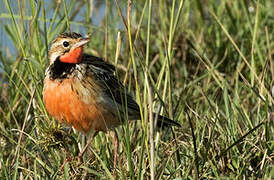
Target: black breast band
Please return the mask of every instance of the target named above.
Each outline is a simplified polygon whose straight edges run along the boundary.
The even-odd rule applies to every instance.
[[[60,79],[64,79],[74,71],[76,64],[72,63],[65,63],[60,61],[59,57],[58,56],[57,60],[55,60],[53,64],[51,64],[49,68],[50,78],[51,80]]]

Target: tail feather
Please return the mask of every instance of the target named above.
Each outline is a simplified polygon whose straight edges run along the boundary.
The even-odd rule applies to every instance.
[[[158,118],[157,119],[157,124],[156,122],[157,127],[161,129],[163,128],[172,126],[181,127],[181,125],[175,121],[168,118],[164,116],[158,115],[159,114],[154,113],[154,117]]]

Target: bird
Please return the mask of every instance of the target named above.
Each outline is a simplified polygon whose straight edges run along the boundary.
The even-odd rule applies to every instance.
[[[129,121],[141,119],[140,107],[124,86],[119,80],[115,72],[115,66],[105,61],[101,58],[88,54],[84,53],[84,46],[90,42],[90,37],[84,37],[80,34],[75,32],[66,32],[57,36],[51,45],[49,52],[49,65],[45,73],[43,92],[43,101],[47,112],[59,122],[73,127],[77,130],[86,133],[90,131],[100,132],[101,131],[106,132],[115,128],[125,123],[127,117]],[[175,126],[182,127],[179,123],[164,116],[154,113],[154,117],[157,118],[157,127]]]

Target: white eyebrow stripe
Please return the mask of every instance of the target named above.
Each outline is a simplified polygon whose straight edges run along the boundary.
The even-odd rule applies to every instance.
[[[58,43],[57,42],[57,46],[62,45],[64,41],[68,41],[65,39],[63,40]]]
[[[58,42],[53,44],[53,47],[56,47],[62,45],[64,41],[68,41],[69,43],[69,39],[64,39]]]

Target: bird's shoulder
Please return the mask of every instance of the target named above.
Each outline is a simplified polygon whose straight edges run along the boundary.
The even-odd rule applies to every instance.
[[[83,54],[82,61],[82,63],[87,65],[87,69],[90,69],[97,73],[101,73],[103,72],[111,74],[114,74],[115,70],[115,66],[107,62],[102,58],[87,54]]]
[[[95,81],[100,84],[100,86],[104,88],[105,89],[109,89],[113,91],[124,89],[124,87],[122,83],[120,82],[115,73],[115,66],[107,62],[102,58],[87,54],[84,54],[82,60],[81,65],[85,68],[85,72],[86,76],[90,77]]]
[[[122,83],[120,82],[115,73],[115,66],[107,62],[102,58],[91,55],[85,54],[83,56],[82,63],[85,64],[86,70],[86,75],[90,77],[100,86],[102,90],[104,90],[107,95],[118,103],[121,104],[127,103],[128,107],[132,109],[139,111],[139,106],[128,92]]]

